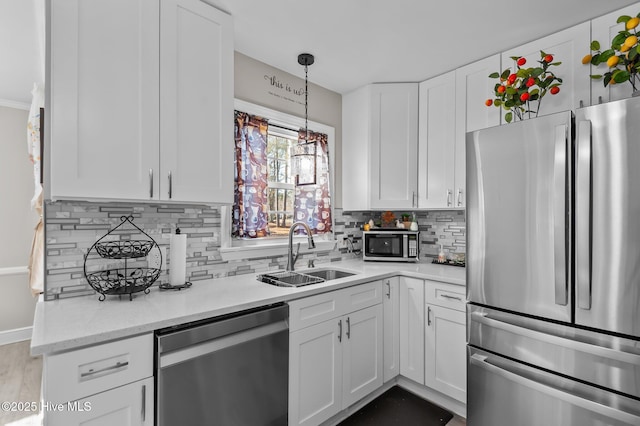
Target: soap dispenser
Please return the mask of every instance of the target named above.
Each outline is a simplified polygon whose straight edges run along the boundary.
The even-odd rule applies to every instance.
[[[438,258],[437,259],[438,263],[445,263],[446,261],[446,256],[443,250],[443,246],[441,244],[440,246],[440,250],[438,254]]]

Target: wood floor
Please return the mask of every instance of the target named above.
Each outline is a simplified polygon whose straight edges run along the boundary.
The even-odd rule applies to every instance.
[[[0,346],[0,402],[12,402],[21,403],[34,402],[39,405],[42,370],[42,360],[40,356],[34,358],[30,354],[30,341],[24,341]],[[6,411],[0,407],[0,425],[15,426],[33,426],[42,424],[41,412],[23,411]]]
[[[29,350],[30,340],[16,343],[0,346],[0,402],[6,401],[11,402],[40,402],[42,367],[42,360],[40,356],[32,357]],[[42,425],[41,413],[37,413],[22,411],[5,411],[0,408],[0,425],[13,426],[38,426]],[[453,418],[445,426],[466,426],[466,420],[454,414]]]

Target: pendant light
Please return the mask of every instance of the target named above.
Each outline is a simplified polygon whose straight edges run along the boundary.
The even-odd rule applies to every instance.
[[[310,185],[316,184],[316,155],[317,145],[316,141],[309,141],[308,116],[308,66],[314,64],[314,55],[307,53],[303,53],[298,56],[298,63],[304,66],[305,72],[305,129],[304,127],[305,136],[304,141],[301,141],[292,148],[293,169],[295,176],[295,186]]]

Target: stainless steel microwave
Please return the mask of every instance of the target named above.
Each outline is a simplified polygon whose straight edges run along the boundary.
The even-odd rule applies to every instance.
[[[366,261],[388,261],[415,262],[419,260],[419,231],[413,231],[398,229],[387,229],[381,230],[364,231],[363,235],[363,259]]]

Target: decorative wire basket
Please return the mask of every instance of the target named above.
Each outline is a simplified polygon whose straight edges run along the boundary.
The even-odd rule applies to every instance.
[[[123,241],[111,241],[96,243],[95,248],[99,255],[104,258],[115,259],[135,258],[146,257],[155,244],[155,241],[141,240],[127,240]]]
[[[132,294],[143,291],[146,295],[150,292],[149,288],[158,278],[161,272],[162,260],[162,254],[155,240],[133,223],[133,216],[121,216],[121,223],[95,242],[85,256],[84,267],[84,274],[89,284],[96,292],[100,293],[99,300],[104,301],[107,295],[129,295],[129,299],[132,300]],[[143,240],[104,240],[110,235],[127,223],[149,239]],[[106,270],[90,271],[87,264],[93,250],[103,259],[116,260],[123,260],[125,265],[116,267],[109,265]],[[158,268],[147,266],[142,259],[151,255],[152,249],[159,260]],[[129,265],[130,258],[134,260],[134,265]]]

